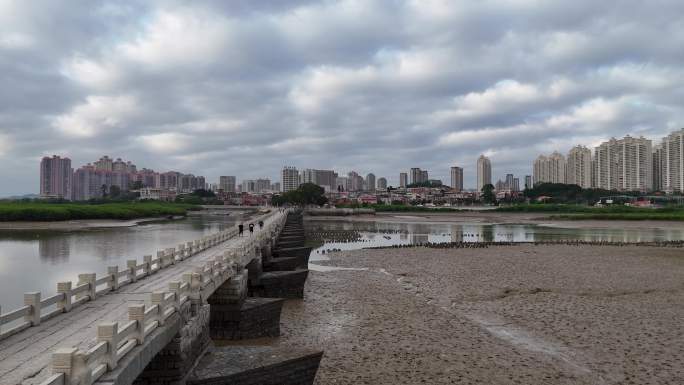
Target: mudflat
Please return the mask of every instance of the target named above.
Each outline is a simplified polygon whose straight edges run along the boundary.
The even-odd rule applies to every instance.
[[[318,384],[681,384],[684,375],[684,252],[679,248],[541,245],[517,245],[472,249],[440,249],[418,248],[367,250],[331,253],[329,262],[316,262],[330,266],[330,271],[311,271],[303,301],[287,301],[282,313],[282,336],[274,343],[324,349],[325,353],[316,380]],[[334,270],[334,267],[361,268],[366,270]]]
[[[573,220],[552,218],[552,214],[546,213],[528,213],[500,212],[490,210],[486,211],[464,211],[449,213],[401,212],[380,212],[373,215],[362,215],[341,217],[325,216],[318,216],[307,218],[313,221],[326,221],[371,222],[375,221],[384,222],[413,223],[455,223],[506,224],[531,224],[569,228],[643,228],[684,229],[684,222],[680,221],[652,220]]]

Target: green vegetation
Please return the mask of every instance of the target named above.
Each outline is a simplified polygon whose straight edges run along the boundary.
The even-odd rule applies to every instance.
[[[312,183],[303,183],[295,190],[289,191],[280,195],[273,195],[271,203],[276,206],[280,206],[284,204],[301,205],[324,205],[328,201],[324,194],[324,189],[317,185]]]
[[[680,206],[671,206],[663,208],[642,208],[620,205],[616,205],[600,207],[593,207],[585,205],[565,204],[521,204],[519,205],[500,207],[495,211],[506,212],[534,212],[555,214],[550,217],[556,219],[581,220],[657,220],[684,221],[684,207]]]
[[[621,192],[599,189],[584,189],[577,185],[571,184],[549,183],[536,184],[533,188],[524,190],[524,195],[529,198],[534,200],[544,196],[547,202],[556,203],[584,203],[593,204],[597,202],[601,197],[605,197],[617,195],[630,196],[637,196],[642,195],[637,191],[629,192]]]
[[[193,205],[157,202],[126,202],[95,204],[87,203],[60,203],[5,201],[0,203],[0,221],[55,221],[85,219],[130,219],[147,217],[174,216],[183,216],[190,210],[195,210],[199,208]]]
[[[419,188],[417,187],[435,188],[444,187],[442,182],[437,180],[432,180],[423,182],[416,183],[412,183],[407,185],[407,188]]]
[[[482,193],[482,199],[484,203],[493,204],[497,203],[496,202],[496,197],[494,193],[495,187],[491,184],[486,184],[488,185],[484,185],[481,191]]]

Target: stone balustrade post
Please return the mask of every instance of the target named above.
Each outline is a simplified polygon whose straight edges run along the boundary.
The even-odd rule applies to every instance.
[[[171,281],[168,285],[169,291],[174,294],[174,306],[176,310],[180,313],[181,307],[180,300],[181,302],[181,292],[180,288],[181,286],[181,282],[177,281]]]
[[[68,348],[58,348],[52,355],[52,372],[55,374],[63,374],[64,378],[63,385],[69,385],[75,383],[74,372],[74,357],[78,348],[70,347]]]
[[[79,350],[77,350],[73,356],[72,364],[73,384],[92,384],[92,372],[87,363],[87,358],[85,353]]]
[[[157,305],[157,314],[155,318],[158,322],[159,326],[164,326],[164,314],[165,308],[164,297],[165,293],[163,292],[156,291],[151,294],[151,303],[153,306]]]
[[[133,259],[129,260],[127,260],[128,276],[129,282],[133,283],[137,281],[137,260]]]
[[[152,255],[144,255],[143,258],[144,264],[143,268],[143,272],[145,276],[149,276],[152,272]]]
[[[29,306],[29,313],[24,317],[25,321],[29,322],[33,326],[40,325],[41,309],[41,292],[28,292],[24,294],[24,305]]]
[[[159,268],[164,268],[165,266],[165,254],[163,250],[159,251],[157,251],[156,256],[159,261]]]
[[[185,246],[182,244],[178,244],[176,255],[180,261],[183,261],[185,257],[185,249],[184,251]]]
[[[138,345],[142,345],[144,343],[145,335],[145,304],[135,304],[128,306],[128,310],[129,320],[136,321],[136,330],[134,334]]]
[[[194,243],[194,253],[196,254],[200,252],[200,242],[199,240],[195,240]]]
[[[72,281],[66,281],[64,282],[58,282],[57,287],[57,292],[63,295],[62,299],[57,303],[57,307],[63,311],[61,312],[70,312],[72,305]]]
[[[114,322],[112,323],[107,323],[99,324],[97,328],[97,338],[99,342],[107,342],[107,350],[104,357],[104,360],[107,365],[108,370],[112,370],[116,368],[117,364],[117,354],[119,342],[118,329],[118,323]]]
[[[118,276],[119,270],[118,266],[110,266],[107,268],[107,272],[110,276],[110,280],[106,283],[111,292],[112,291],[118,290],[119,286],[119,282]]]
[[[186,250],[188,254],[187,257],[189,257],[193,255],[193,242],[186,242]]]
[[[89,289],[87,293],[80,293],[76,296],[78,300],[84,296],[88,296],[90,301],[96,299],[96,283],[95,285],[96,277],[96,273],[86,273],[84,274],[78,274],[78,286],[85,284],[89,284]]]

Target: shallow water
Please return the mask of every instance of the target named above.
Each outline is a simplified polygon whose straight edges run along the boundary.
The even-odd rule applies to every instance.
[[[60,281],[76,281],[79,273],[91,273],[102,274],[106,272],[108,266],[124,267],[128,259],[142,260],[143,255],[156,255],[156,251],[181,244],[235,225],[235,221],[239,220],[238,216],[219,216],[201,215],[178,220],[154,222],[130,227],[113,228],[79,231],[47,231],[43,230],[17,231],[0,231],[0,305],[3,313],[23,305],[23,292],[40,291],[44,297],[56,294],[56,283]]]
[[[349,250],[373,247],[419,244],[430,242],[434,243],[453,242],[522,242],[571,240],[625,242],[638,242],[684,240],[684,229],[644,228],[567,228],[555,226],[523,224],[439,223],[404,223],[376,221],[372,222],[360,222],[320,220],[311,219],[306,222],[308,231],[318,234],[323,244],[312,251],[312,259],[317,254],[334,249]]]

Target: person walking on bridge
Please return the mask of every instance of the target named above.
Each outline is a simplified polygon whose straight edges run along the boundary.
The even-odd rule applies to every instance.
[[[249,226],[250,235],[252,235],[254,230],[254,223],[250,223]]]
[[[261,220],[257,223],[259,224],[259,229],[263,229],[264,222],[262,221],[264,220]]]
[[[241,222],[238,226],[239,235],[240,237],[243,236],[244,225]]]

